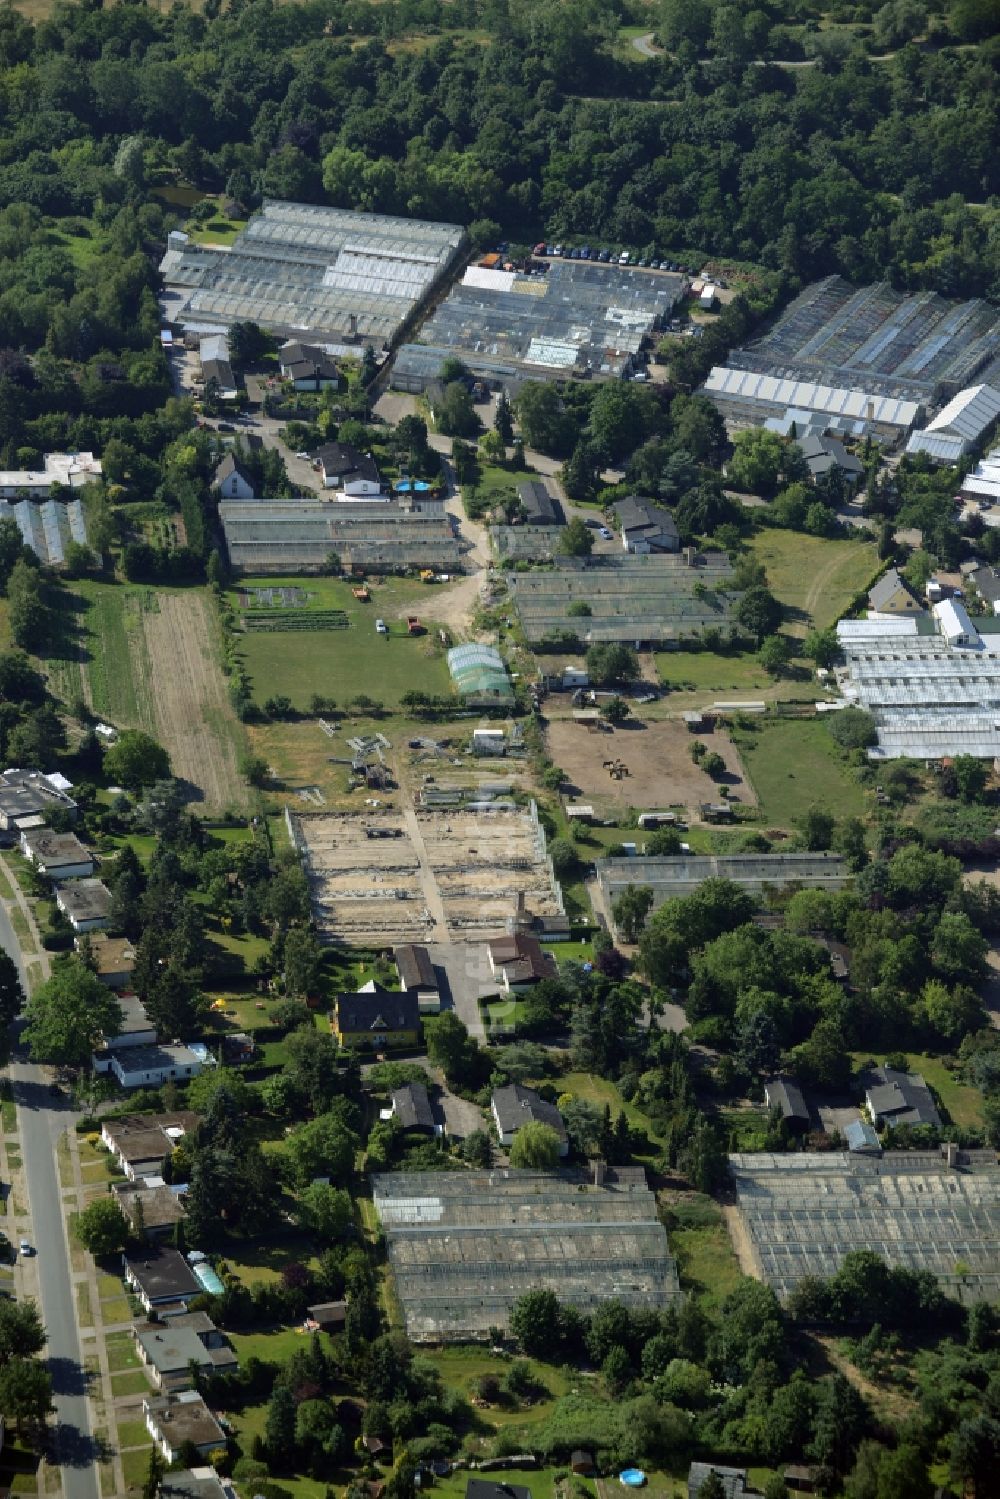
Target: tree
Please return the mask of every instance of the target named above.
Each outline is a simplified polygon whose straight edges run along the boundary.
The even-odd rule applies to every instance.
[[[578,436],[577,426],[572,416],[565,408],[558,388],[554,383],[527,381],[517,396],[517,409],[522,435],[527,446],[549,455],[562,458],[569,454]]]
[[[699,1499],[726,1499],[726,1491],[720,1476],[713,1468],[703,1482],[698,1491]]]
[[[608,722],[615,725],[625,722],[631,715],[630,705],[620,695],[614,694],[603,703],[600,710],[602,717]]]
[[[598,463],[595,453],[588,443],[582,440],[574,446],[572,453],[562,467],[561,476],[563,487],[568,498],[574,501],[587,501],[592,499],[595,493],[598,470]]]
[[[25,999],[18,969],[13,960],[5,950],[0,949],[0,1028],[5,1031],[13,1022],[21,1012]]]
[[[624,942],[633,943],[638,941],[654,902],[653,891],[647,886],[639,886],[629,883],[612,903],[612,916]]]
[[[549,845],[549,854],[555,874],[561,880],[570,879],[580,868],[580,857],[574,844],[569,838],[555,838]]]
[[[456,380],[446,384],[434,407],[436,425],[441,433],[455,437],[473,437],[480,429],[480,423],[468,388],[464,382]]]
[[[52,1382],[50,1372],[37,1360],[15,1357],[0,1369],[0,1409],[9,1420],[13,1420],[19,1430],[40,1436],[52,1407]]]
[[[762,427],[753,427],[737,433],[733,443],[733,455],[728,464],[727,473],[733,487],[766,497],[772,496],[778,489],[780,477],[801,477],[796,464],[789,461],[793,453],[802,454],[796,445],[787,443],[781,436]]]
[[[617,642],[597,643],[587,650],[586,667],[591,684],[600,688],[618,687],[639,680],[640,670],[637,655],[631,647]]]
[[[266,1450],[270,1461],[279,1468],[291,1466],[295,1454],[297,1405],[292,1391],[286,1382],[279,1382],[274,1387],[267,1409],[264,1436]]]
[[[108,1195],[90,1203],[79,1215],[75,1223],[75,1233],[83,1247],[97,1258],[108,1257],[124,1250],[130,1237],[128,1222],[118,1205]]]
[[[425,1024],[425,1030],[428,1055],[433,1064],[441,1068],[450,1084],[471,1088],[480,1086],[486,1071],[485,1059],[477,1042],[470,1035],[460,1019],[450,1010]]]
[[[353,1215],[350,1196],[347,1192],[322,1183],[312,1183],[299,1194],[297,1212],[300,1224],[325,1244],[334,1243],[344,1238],[352,1222]]]
[[[621,462],[639,447],[649,432],[649,398],[647,393],[636,385],[620,381],[607,381],[599,386],[590,407],[589,427],[592,443],[609,462]]]
[[[591,554],[594,542],[593,532],[581,518],[575,516],[559,533],[558,549],[562,554],[577,557],[586,557]]]
[[[45,1344],[45,1333],[36,1304],[32,1301],[16,1301],[0,1299],[0,1364],[7,1363],[13,1358],[26,1359],[41,1352]]]
[[[513,413],[510,402],[505,392],[501,391],[497,398],[494,419],[494,429],[505,446],[513,442],[514,432]]]
[[[983,761],[968,755],[955,756],[952,766],[958,794],[963,801],[968,802],[979,801],[987,783],[987,766]]]
[[[840,711],[826,715],[827,725],[832,736],[839,746],[844,749],[862,749],[870,747],[877,742],[878,732],[873,716],[861,708],[850,706]]]
[[[241,759],[240,766],[240,772],[250,785],[259,788],[264,786],[269,782],[270,772],[268,762],[263,756],[248,754]]]
[[[353,1169],[356,1139],[339,1118],[332,1114],[325,1114],[300,1126],[289,1136],[286,1147],[289,1164],[296,1181],[301,1187],[306,1187],[318,1176],[328,1177],[333,1182],[347,1182]]]
[[[167,779],[171,775],[170,761],[166,750],[142,730],[125,730],[120,733],[117,741],[106,750],[104,757],[104,770],[109,779],[127,789],[135,791],[151,785],[158,781]]]
[[[9,627],[15,644],[23,649],[37,651],[47,643],[51,625],[50,612],[45,602],[38,570],[21,557],[14,565],[9,576],[6,590],[9,601]]]
[[[549,1290],[532,1290],[521,1295],[512,1307],[510,1315],[510,1331],[522,1350],[530,1356],[542,1356],[550,1358],[560,1342],[561,1324],[561,1309],[555,1293]]]
[[[510,1151],[510,1162],[512,1167],[535,1170],[553,1170],[558,1162],[560,1150],[560,1140],[554,1129],[542,1121],[531,1120],[520,1127],[515,1134]]]
[[[14,567],[21,555],[23,543],[20,528],[13,516],[8,515],[0,518],[0,595],[6,595],[9,581]]]
[[[996,1474],[1000,1469],[1000,1420],[983,1412],[960,1421],[952,1439],[950,1465],[952,1474],[959,1482],[970,1486],[975,1499],[987,1499],[992,1492]]]
[[[322,949],[314,933],[306,928],[291,928],[285,936],[284,949],[284,972],[286,988],[289,994],[304,997],[316,992],[323,958]]]
[[[793,649],[790,641],[783,636],[775,634],[763,639],[758,652],[758,659],[767,672],[776,679],[780,678],[787,668],[792,657]]]
[[[736,615],[738,622],[761,642],[766,637],[774,634],[782,620],[782,608],[769,589],[761,585],[757,585],[750,588],[744,593],[737,606]]]
[[[33,1059],[60,1065],[86,1065],[94,1049],[102,1040],[119,1034],[124,1023],[119,999],[74,955],[61,958],[54,964],[51,977],[32,993],[25,1008],[26,1023],[23,1035]]]
[[[800,820],[800,825],[807,851],[824,851],[831,847],[835,823],[833,815],[819,806],[811,806]]]

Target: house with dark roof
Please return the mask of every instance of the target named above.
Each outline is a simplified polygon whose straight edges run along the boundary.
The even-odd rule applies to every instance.
[[[873,1124],[878,1128],[903,1125],[941,1127],[942,1122],[929,1088],[920,1074],[903,1072],[883,1066],[875,1068],[871,1074],[871,1081],[866,1091],[866,1106]]]
[[[869,590],[868,599],[869,609],[877,613],[899,616],[915,615],[923,612],[923,604],[902,577],[896,568],[890,568]]]
[[[279,360],[282,377],[290,381],[296,391],[315,392],[330,388],[339,389],[346,387],[346,379],[338,365],[322,348],[297,341],[292,341],[284,345],[279,352]]]
[[[480,1478],[470,1478],[467,1483],[465,1499],[531,1499],[531,1490],[524,1486],[503,1481],[498,1482]]]
[[[345,1300],[338,1300],[328,1302],[312,1304],[307,1307],[307,1315],[310,1321],[315,1323],[318,1329],[332,1334],[343,1330],[346,1324],[347,1304]]]
[[[183,1137],[197,1128],[202,1117],[194,1111],[184,1110],[156,1115],[135,1115],[103,1120],[101,1130],[101,1140],[125,1175],[131,1180],[158,1175],[165,1155],[173,1150]]]
[[[254,484],[237,457],[230,451],[221,460],[215,470],[212,480],[212,487],[218,489],[222,498],[247,500],[255,498]]]
[[[181,1470],[171,1469],[161,1477],[158,1490],[158,1499],[238,1499],[235,1487],[228,1478],[222,1479],[212,1467],[206,1466]]]
[[[391,1113],[403,1131],[433,1135],[437,1132],[426,1086],[421,1083],[410,1083],[399,1089],[393,1091],[391,1098]]]
[[[155,1444],[168,1464],[178,1461],[184,1448],[189,1444],[202,1456],[206,1457],[213,1452],[228,1449],[228,1440],[225,1432],[199,1393],[193,1389],[174,1394],[150,1395],[143,1397],[142,1407],[146,1426]]]
[[[491,1097],[491,1110],[501,1144],[508,1146],[512,1144],[517,1133],[525,1124],[532,1122],[543,1123],[554,1131],[560,1142],[559,1156],[567,1155],[569,1146],[565,1124],[557,1107],[540,1097],[538,1093],[519,1084],[512,1084],[493,1090]]]
[[[218,399],[228,401],[235,400],[238,394],[237,382],[230,361],[219,358],[202,359],[201,370],[205,387],[214,382],[216,386]]]
[[[769,1110],[779,1110],[783,1121],[791,1128],[801,1132],[809,1129],[811,1121],[809,1110],[801,1090],[796,1082],[790,1078],[779,1077],[764,1083],[764,1091],[766,1103]]]
[[[123,1270],[125,1280],[133,1290],[147,1312],[161,1304],[187,1301],[202,1293],[204,1289],[193,1273],[185,1258],[178,1250],[164,1246],[131,1255],[123,1254]]]
[[[403,944],[394,948],[394,959],[401,988],[417,995],[420,1012],[436,1014],[440,1010],[441,996],[437,976],[427,947],[419,944]]]
[[[323,445],[316,454],[316,461],[322,473],[324,488],[335,489],[345,498],[372,498],[382,495],[382,485],[376,464],[371,456],[359,453],[356,449],[344,444],[334,442]]]
[[[42,874],[54,882],[90,877],[94,872],[94,861],[92,853],[74,833],[58,833],[45,826],[37,828],[26,828],[21,831],[19,841],[22,854]]]
[[[524,513],[525,523],[532,525],[560,525],[562,520],[560,507],[544,482],[540,479],[524,481],[518,484],[518,497]]]
[[[675,552],[679,550],[681,538],[671,511],[648,500],[632,495],[617,502],[615,507],[625,551],[636,554]]]
[[[749,1486],[747,1470],[730,1467],[721,1464],[694,1462],[690,1465],[688,1481],[688,1499],[697,1499],[703,1485],[711,1474],[715,1473],[721,1481],[726,1499],[760,1499],[759,1491]]]
[[[86,944],[88,948],[87,961],[100,980],[110,988],[119,989],[129,984],[135,966],[136,952],[129,938],[108,937],[105,933],[96,933],[75,942],[79,950]]]
[[[848,485],[852,487],[859,482],[864,472],[862,463],[836,438],[811,432],[798,441],[811,477],[815,480],[822,480],[835,470],[839,471]]]
[[[1000,615],[1000,576],[993,567],[983,565],[978,567],[970,573],[968,579],[974,586],[984,603],[988,612]]]
[[[411,992],[389,992],[377,987],[371,990],[339,994],[335,997],[331,1018],[331,1029],[342,1047],[379,1048],[412,1047],[417,1045],[420,1035],[420,1017],[417,996]]]
[[[558,965],[551,953],[545,951],[537,938],[525,932],[517,932],[488,942],[487,951],[491,972],[497,977],[505,993],[523,991],[541,980],[558,978]]]

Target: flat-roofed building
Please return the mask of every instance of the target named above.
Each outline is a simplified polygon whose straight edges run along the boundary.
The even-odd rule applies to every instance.
[[[99,878],[83,878],[73,880],[58,886],[55,893],[56,902],[75,932],[82,933],[101,929],[109,925],[111,913],[111,893]]]
[[[143,1411],[146,1427],[166,1463],[171,1464],[179,1461],[185,1448],[194,1448],[199,1455],[207,1457],[214,1451],[226,1451],[228,1440],[225,1432],[199,1393],[191,1389],[182,1393],[143,1397]]]
[[[130,1181],[149,1175],[158,1175],[164,1158],[186,1134],[196,1130],[202,1117],[189,1109],[161,1114],[137,1114],[101,1121],[101,1140]]]
[[[54,882],[92,876],[94,871],[94,859],[89,849],[72,833],[58,833],[46,827],[23,829],[19,839],[21,852],[38,871]]]

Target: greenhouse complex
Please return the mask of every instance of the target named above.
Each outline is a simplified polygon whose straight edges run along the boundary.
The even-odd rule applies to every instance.
[[[490,699],[500,702],[513,702],[513,690],[505,666],[497,648],[473,643],[452,647],[447,654],[448,667],[457,692],[464,697],[479,699]]]
[[[507,1328],[512,1305],[525,1290],[551,1289],[564,1301],[587,1313],[608,1299],[644,1309],[666,1307],[680,1300],[679,1277],[642,1168],[617,1168],[596,1182],[577,1173],[502,1169],[487,1171],[397,1173],[373,1176],[374,1203],[388,1242],[388,1253],[409,1336],[416,1342],[486,1338],[493,1327]]]

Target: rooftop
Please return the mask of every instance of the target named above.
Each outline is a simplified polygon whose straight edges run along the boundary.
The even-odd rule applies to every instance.
[[[394,948],[394,957],[400,984],[404,990],[437,990],[438,983],[433,964],[426,946],[414,944],[404,944]]]
[[[83,878],[73,880],[60,886],[57,898],[59,904],[71,921],[82,922],[108,919],[111,909],[111,893],[101,880],[96,878]]]
[[[313,572],[321,570],[334,552],[342,568],[399,570],[428,567],[436,571],[454,572],[462,568],[462,551],[447,514],[432,515],[411,510],[392,500],[343,504],[328,498],[224,500],[218,506],[232,566],[248,572]]]
[[[557,503],[543,479],[521,481],[517,486],[519,500],[526,514],[526,523],[535,525],[558,524],[560,520],[560,511]]]
[[[170,1226],[184,1218],[183,1192],[176,1192],[168,1185],[147,1186],[142,1181],[113,1183],[112,1192],[124,1214],[137,1229],[141,1226],[145,1231],[162,1229]]]
[[[674,856],[609,858],[596,861],[597,875],[606,904],[614,900],[628,884],[646,886],[653,890],[655,907],[667,899],[690,894],[709,878],[723,878],[753,892],[796,885],[812,888],[841,889],[849,881],[850,873],[842,858],[835,853],[793,853],[714,855],[683,854]]]
[[[810,1114],[800,1087],[792,1078],[775,1078],[764,1084],[766,1098],[769,1108],[780,1108],[783,1119],[809,1123]]]
[[[895,567],[891,567],[872,586],[868,594],[869,607],[877,612],[885,609],[894,599],[905,598],[912,600],[915,607],[920,608],[920,603],[910,586]]]
[[[679,544],[679,533],[674,517],[669,510],[650,500],[631,495],[615,503],[619,523],[624,534],[630,542],[643,542],[651,547],[675,551]]]
[[[403,1129],[417,1129],[434,1130],[435,1124],[426,1086],[421,1083],[412,1083],[392,1092],[392,1108],[394,1116]]]
[[[151,1301],[181,1298],[198,1294],[202,1289],[183,1255],[174,1248],[162,1247],[156,1250],[123,1255],[123,1263],[139,1287]]]
[[[225,1432],[201,1396],[195,1391],[186,1391],[176,1394],[143,1397],[143,1408],[162,1440],[167,1441],[172,1449],[177,1450],[186,1442],[191,1442],[195,1447],[204,1448],[210,1445],[224,1450],[228,1444]]]
[[[553,1130],[563,1142],[567,1138],[565,1126],[561,1114],[555,1105],[546,1101],[536,1091],[518,1084],[493,1089],[491,1102],[498,1127],[502,1135],[513,1133],[526,1124],[532,1122],[543,1123]]]
[[[457,690],[461,695],[476,698],[487,697],[513,701],[513,692],[508,674],[501,655],[495,647],[473,643],[467,643],[450,648],[447,653],[448,668]]]
[[[136,953],[130,939],[122,937],[111,937],[104,933],[90,934],[89,941],[90,959],[98,976],[104,978],[122,973],[131,973],[135,963]]]
[[[873,1068],[866,1094],[867,1102],[876,1122],[880,1124],[941,1126],[941,1120],[929,1089],[920,1074],[903,1072],[884,1067]]]
[[[394,993],[379,990],[375,992],[340,993],[336,996],[334,1004],[337,1027],[343,1033],[367,1033],[383,1031],[418,1031],[420,1024],[418,996],[410,991]]]
[[[84,863],[93,866],[93,857],[91,852],[74,833],[58,833],[43,827],[35,829],[26,829],[21,834],[22,845],[30,858],[40,865],[55,869],[60,867]]]
[[[554,957],[544,949],[538,939],[526,933],[519,932],[511,935],[492,940],[488,944],[491,963],[495,972],[502,971],[509,983],[514,984],[559,978],[558,965]]]
[[[131,1115],[116,1119],[102,1121],[102,1133],[121,1157],[129,1164],[161,1159],[182,1135],[196,1129],[202,1118],[196,1112],[186,1110],[156,1115]]]

